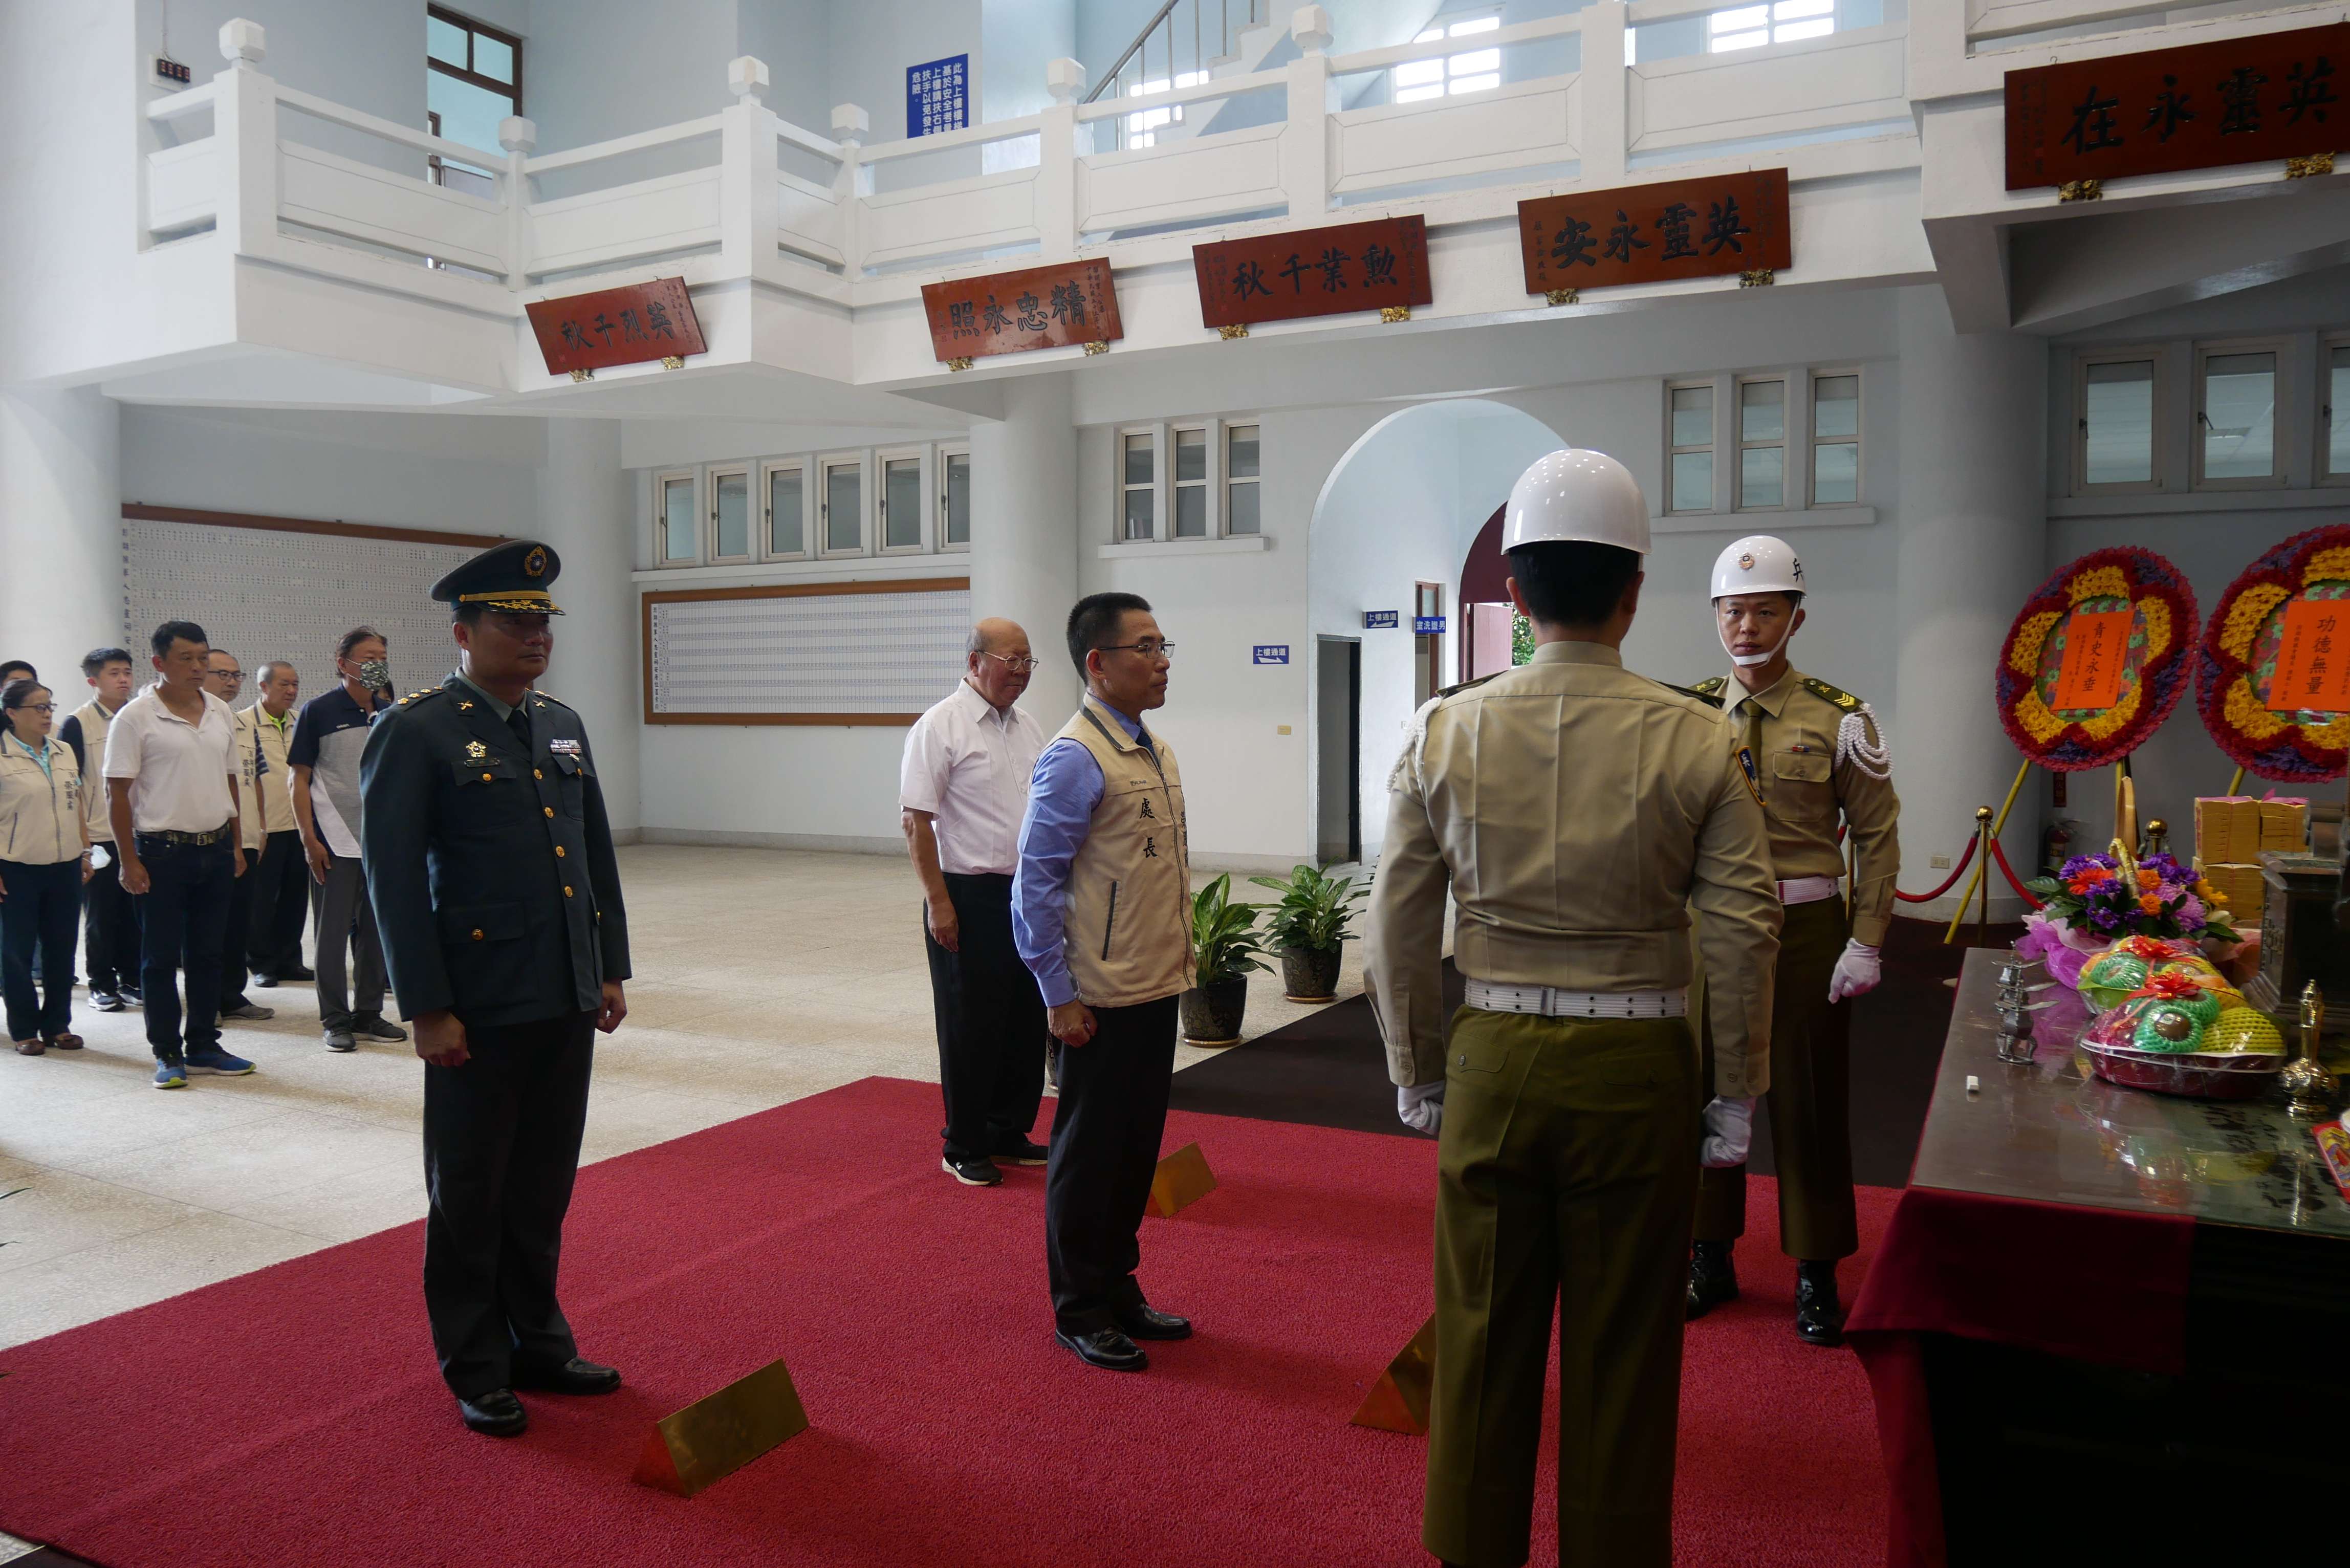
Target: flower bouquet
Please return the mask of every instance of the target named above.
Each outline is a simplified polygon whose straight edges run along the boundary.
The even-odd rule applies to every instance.
[[[2105,854],[2076,856],[2065,861],[2058,876],[2036,878],[2026,886],[2045,906],[2027,940],[2039,939],[2032,956],[2039,956],[2051,941],[2082,951],[2082,937],[2098,950],[2126,936],[2210,940],[2231,944],[2241,940],[2224,898],[2199,874],[2165,852],[2137,860],[2116,840]]]

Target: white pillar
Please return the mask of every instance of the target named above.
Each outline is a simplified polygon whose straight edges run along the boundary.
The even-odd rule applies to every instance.
[[[611,825],[627,842],[640,826],[639,774],[641,739],[640,627],[632,573],[635,499],[621,462],[620,427],[618,421],[556,418],[546,422],[545,464],[537,475],[538,536],[561,557],[561,575],[552,592],[566,614],[556,622],[556,645],[546,684],[560,700],[582,714],[588,732]]]
[[[2021,760],[2000,724],[1991,695],[1994,664],[2011,620],[2046,572],[2045,340],[2014,333],[1957,335],[1939,289],[1918,286],[1900,295],[1899,539],[1895,615],[1900,636],[1896,691],[1895,780],[1902,800],[1902,883],[1916,889],[1942,880],[1929,857],[1963,853],[1978,806],[1999,808]],[[2027,788],[2010,817],[2001,842],[2019,874],[2027,877],[2039,826],[2038,792]],[[2022,905],[1993,873],[1992,918],[2016,919]],[[1904,911],[1950,914],[1966,882],[1932,906],[1904,906]]]
[[[29,659],[65,707],[78,706],[88,693],[78,670],[79,659],[92,648],[122,642],[126,639],[119,464],[119,406],[91,388],[58,391],[19,389],[0,394],[0,657]],[[138,667],[144,668],[143,649],[134,649]]]
[[[1003,383],[1003,418],[972,429],[972,501],[971,576],[974,618],[1005,617],[1024,626],[1040,663],[1022,703],[1051,733],[1075,711],[1081,687],[1065,648],[1066,618],[1077,597],[1076,452],[1071,377],[1058,372],[1010,379]]]

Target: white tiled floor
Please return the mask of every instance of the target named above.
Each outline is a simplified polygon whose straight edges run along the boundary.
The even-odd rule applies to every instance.
[[[408,1045],[369,1044],[349,1056],[324,1051],[307,983],[249,992],[279,1013],[268,1023],[231,1023],[226,1044],[260,1064],[250,1078],[195,1078],[183,1092],[155,1092],[139,1012],[99,1015],[78,1001],[75,1024],[88,1049],[26,1059],[0,1050],[0,1347],[15,1345],[421,1217],[424,1208],[417,1129],[422,1070]],[[599,1051],[584,1158],[600,1160],[873,1075],[937,1078],[929,985],[911,874],[901,860],[869,856],[650,846],[621,850],[633,940],[629,1020]],[[1312,1010],[1283,1001],[1277,973],[1253,976],[1245,1033],[1252,1038]],[[1341,995],[1359,991],[1356,946],[1349,944]],[[1184,1046],[1179,1067],[1213,1054]]]

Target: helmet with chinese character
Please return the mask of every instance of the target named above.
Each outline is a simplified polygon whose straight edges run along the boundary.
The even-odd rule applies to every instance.
[[[1513,484],[1507,505],[1501,540],[1503,552],[1537,543],[1580,542],[1608,545],[1646,556],[1651,548],[1648,508],[1637,480],[1622,463],[1607,454],[1586,449],[1568,448],[1551,452],[1526,469]]]

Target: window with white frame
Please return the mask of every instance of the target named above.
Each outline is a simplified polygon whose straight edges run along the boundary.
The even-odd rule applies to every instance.
[[[1260,426],[1253,423],[1224,426],[1225,476],[1224,481],[1224,530],[1229,536],[1253,535],[1262,532],[1260,500]]]
[[[1668,388],[1670,452],[1669,506],[1672,512],[1708,512],[1714,509],[1715,442],[1715,391],[1711,382]]]
[[[745,563],[752,558],[751,475],[747,465],[727,468],[712,468],[709,473],[712,531],[708,560],[714,564]]]
[[[698,562],[700,528],[697,476],[689,471],[660,473],[656,476],[657,535],[656,556],[660,565],[692,564]]]
[[[1736,509],[1780,509],[1785,506],[1786,382],[1782,378],[1743,379],[1738,382],[1739,460]]]
[[[1856,504],[1859,499],[1860,450],[1860,377],[1856,371],[1831,371],[1812,373],[1812,462],[1811,483],[1813,505]]]
[[[1767,3],[1712,13],[1707,16],[1707,52],[1718,53],[1826,36],[1835,29],[1835,0],[1773,0]]]
[[[1393,101],[1399,104],[1494,88],[1500,85],[1501,52],[1497,47],[1472,47],[1394,67]],[[1433,25],[1415,36],[1414,43],[1429,45],[1451,42],[1497,31],[1502,25],[1499,12]]]
[[[2074,379],[2074,485],[2078,491],[2152,490],[2160,487],[2155,468],[2154,433],[2159,355],[2151,348],[2106,350],[2076,357]]]
[[[971,461],[968,450],[957,448],[941,448],[939,453],[941,492],[939,526],[939,547],[943,550],[969,550],[971,543]]]
[[[1123,116],[1125,144],[1129,149],[1155,145],[1161,130],[1184,121],[1184,105],[1173,104],[1135,110]],[[1196,85],[1210,79],[1207,70],[1176,73],[1170,78],[1139,80],[1128,96],[1140,98]]]
[[[806,559],[809,554],[806,508],[807,492],[806,465],[798,462],[770,463],[764,470],[764,509],[766,532],[765,553],[769,560]]]
[[[2272,485],[2282,483],[2276,434],[2279,354],[2275,345],[2200,346],[2196,352],[2194,482],[2197,488],[2242,488]]]
[[[1127,542],[1155,538],[1157,472],[1154,431],[1135,431],[1120,432],[1120,460],[1121,522],[1119,537]]]
[[[2350,483],[2350,337],[2324,340],[2320,346],[2320,425],[2318,434],[2320,483]]]
[[[825,461],[822,466],[822,482],[819,498],[820,553],[827,557],[865,554],[863,489],[864,470],[860,458]]]
[[[926,547],[925,524],[928,514],[920,452],[885,452],[878,454],[880,471],[879,530],[880,554],[918,553]]]
[[[1177,428],[1173,432],[1173,538],[1204,538],[1210,536],[1209,499],[1209,433],[1204,427]]]

